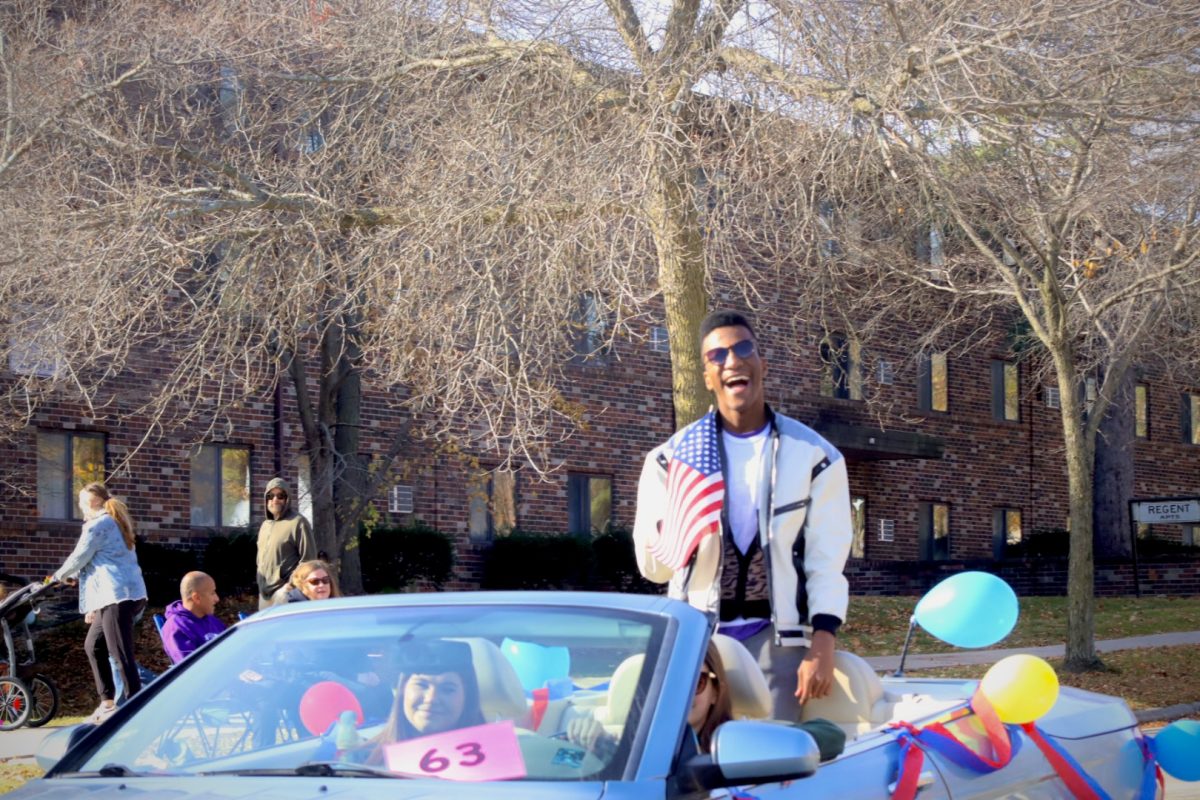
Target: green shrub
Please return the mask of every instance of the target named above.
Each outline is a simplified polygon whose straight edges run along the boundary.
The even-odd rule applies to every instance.
[[[482,589],[585,589],[591,587],[594,562],[590,539],[573,535],[521,532],[516,531],[495,540],[484,556],[481,583]]]
[[[164,606],[175,600],[180,599],[179,592],[180,581],[184,574],[199,567],[200,554],[193,550],[175,547],[139,539],[136,548],[137,557],[147,589],[149,606]]]
[[[1004,557],[1008,559],[1043,558],[1066,558],[1069,554],[1069,532],[1063,529],[1040,529],[1034,531],[1017,545],[1009,545],[1005,548]]]
[[[213,577],[219,594],[226,595],[231,597],[240,594],[257,594],[256,571],[257,547],[257,535],[248,529],[236,531],[230,535],[215,535],[207,543],[204,550],[201,569]]]
[[[663,592],[663,586],[647,581],[639,572],[635,558],[633,541],[631,531],[615,528],[592,539],[592,549],[594,553],[596,576],[602,584],[594,588],[610,589],[621,592],[652,594],[657,594]]]
[[[569,534],[517,532],[495,540],[484,554],[481,589],[591,590],[648,593],[659,593],[662,589],[640,577],[634,556],[632,537],[628,530],[613,529],[594,537]]]
[[[1154,535],[1150,535],[1138,540],[1137,545],[1139,557],[1146,558],[1167,556],[1200,557],[1200,546],[1186,544],[1180,541],[1168,540]]]
[[[396,528],[375,528],[359,535],[360,559],[364,589],[369,593],[390,593],[399,592],[421,582],[426,582],[438,589],[452,577],[454,562],[454,544],[450,537],[418,520],[409,526]]]

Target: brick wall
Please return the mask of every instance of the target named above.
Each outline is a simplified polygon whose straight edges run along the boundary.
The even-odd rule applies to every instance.
[[[867,498],[866,561],[855,561],[856,591],[888,591],[918,557],[918,506],[923,501],[949,504],[952,559],[991,563],[993,510],[1003,506],[1021,509],[1024,532],[1065,527],[1066,483],[1058,411],[1046,407],[1026,365],[1022,367],[1021,422],[992,420],[990,360],[1005,356],[1004,336],[949,362],[950,410],[942,415],[918,411],[915,376],[903,331],[870,354],[896,364],[895,382],[887,387],[867,382],[872,404],[820,396],[819,328],[795,325],[790,314],[759,313],[757,325],[768,365],[766,396],[776,409],[810,423],[820,419],[928,434],[946,443],[943,460],[852,461],[849,466],[852,493]],[[516,485],[517,524],[523,530],[557,532],[567,529],[567,473],[580,472],[609,476],[613,485],[613,515],[618,526],[633,525],[637,482],[644,454],[674,429],[668,356],[641,342],[621,340],[605,365],[565,367],[564,401],[580,408],[583,429],[570,432],[564,423],[549,433],[549,471],[541,476],[528,466],[519,470]],[[252,448],[251,528],[262,522],[261,491],[279,461],[288,480],[296,483],[301,442],[292,390],[283,394],[283,418],[278,442],[270,393],[247,399],[218,423],[219,437],[196,428],[171,431],[139,446],[150,423],[133,417],[117,424],[89,418],[84,409],[64,404],[43,409],[33,426],[102,431],[108,436],[108,466],[113,489],[127,498],[141,531],[157,542],[196,546],[215,532],[189,526],[189,447],[196,442],[219,440]],[[8,483],[0,489],[0,570],[25,575],[40,575],[60,564],[78,536],[79,524],[38,519],[36,433],[33,427],[16,441],[0,444],[0,463]],[[415,516],[454,536],[458,543],[457,589],[473,586],[479,575],[483,547],[469,540],[468,464],[475,458],[485,468],[500,462],[499,454],[446,455],[416,442],[396,465],[396,481],[414,486]],[[1151,436],[1136,445],[1136,492],[1140,497],[1200,494],[1200,447],[1180,442],[1179,388],[1151,375]],[[367,388],[363,405],[363,453],[384,452],[394,431],[410,419],[401,394]],[[153,391],[153,371],[150,367],[127,386],[130,395]],[[1098,592],[1107,583],[1130,585],[1119,570],[1098,572]],[[772,308],[796,308],[801,301],[780,290]],[[895,521],[894,541],[881,541],[878,533],[883,518]],[[386,525],[404,523],[380,502],[377,506]],[[887,562],[900,562],[884,579],[873,572]],[[1178,541],[1181,529],[1167,527],[1155,532]],[[1192,578],[1162,578],[1187,588]]]

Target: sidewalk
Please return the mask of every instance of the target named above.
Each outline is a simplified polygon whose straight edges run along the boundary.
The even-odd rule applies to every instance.
[[[989,664],[1011,655],[1028,654],[1046,658],[1064,657],[1065,644],[1038,647],[985,650],[962,650],[951,652],[931,654],[910,654],[905,663],[905,670],[925,669],[982,664]],[[1102,653],[1131,649],[1163,647],[1182,645],[1200,644],[1200,631],[1188,631],[1095,641],[1096,651]],[[892,673],[899,666],[899,655],[893,656],[870,657],[865,659],[872,668],[878,671]]]
[[[16,758],[32,758],[44,738],[56,730],[52,722],[43,728],[21,728],[11,731],[0,732],[0,761]]]

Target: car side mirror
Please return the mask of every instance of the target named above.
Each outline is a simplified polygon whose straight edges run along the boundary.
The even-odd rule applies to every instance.
[[[35,760],[40,769],[47,772],[59,762],[66,753],[71,748],[96,727],[90,723],[83,723],[71,726],[59,728],[45,737],[39,745],[35,754]]]
[[[820,761],[819,747],[811,735],[802,729],[782,723],[750,720],[737,720],[724,723],[714,732],[711,756],[696,756],[684,764],[681,770],[679,785],[699,790],[709,790],[741,785],[768,783],[808,777],[816,772]]]

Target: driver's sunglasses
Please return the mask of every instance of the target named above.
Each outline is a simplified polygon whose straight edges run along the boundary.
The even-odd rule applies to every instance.
[[[717,676],[706,664],[700,672],[695,691],[696,694],[703,692],[711,679],[715,684]]]
[[[269,500],[287,500],[287,494],[278,492],[268,493],[267,498]]]
[[[708,350],[704,355],[708,362],[718,365],[724,365],[731,350],[740,359],[747,359],[756,353],[756,346],[753,339],[744,339],[728,347],[719,347]]]
[[[331,577],[325,577],[323,578],[310,578],[306,580],[306,583],[311,586],[331,585]]]

